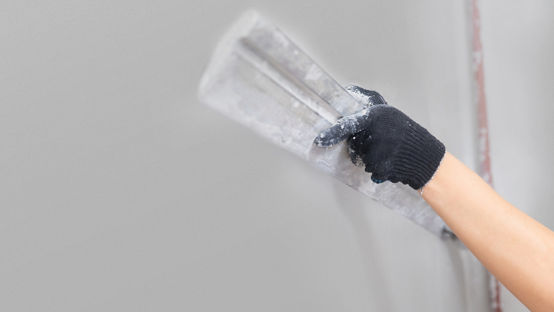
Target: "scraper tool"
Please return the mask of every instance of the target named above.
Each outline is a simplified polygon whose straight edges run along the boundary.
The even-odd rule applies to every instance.
[[[356,112],[364,108],[364,104],[358,101],[339,84],[296,45],[279,29],[253,10],[244,14],[231,28],[219,43],[201,80],[199,88],[199,99],[216,110],[251,129],[263,137],[306,160],[346,184],[415,222],[429,231],[441,237],[454,237],[444,223],[415,191],[406,185],[387,182],[376,184],[372,182],[368,173],[351,162],[344,143],[328,148],[320,148],[313,144],[314,139],[322,130],[327,128],[339,118]]]

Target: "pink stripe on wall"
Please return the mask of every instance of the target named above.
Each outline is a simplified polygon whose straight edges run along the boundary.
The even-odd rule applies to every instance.
[[[472,38],[472,62],[474,78],[474,86],[477,108],[478,130],[479,175],[492,187],[493,183],[491,168],[489,134],[484,76],[483,56],[483,52],[480,31],[481,33],[480,13],[479,11],[478,0],[471,0]],[[492,309],[495,312],[502,312],[500,293],[500,283],[494,276],[490,275],[491,288],[490,286]]]

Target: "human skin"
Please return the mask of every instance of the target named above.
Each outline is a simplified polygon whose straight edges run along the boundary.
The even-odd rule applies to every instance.
[[[481,178],[447,151],[434,176],[422,189],[422,196],[453,231],[457,236],[488,270],[528,308],[533,311],[554,311],[554,232],[516,208],[501,197]]]

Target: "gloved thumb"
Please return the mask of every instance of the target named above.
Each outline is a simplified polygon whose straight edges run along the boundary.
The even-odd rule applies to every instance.
[[[334,125],[321,132],[314,140],[314,144],[323,147],[328,147],[336,144],[346,139],[351,135],[361,131],[366,128],[369,123],[369,115],[372,107],[368,107],[351,115],[349,115],[339,119]]]
[[[350,136],[365,129],[369,124],[371,107],[374,105],[386,104],[385,100],[378,92],[365,89],[354,85],[350,85],[345,88],[359,103],[365,106],[365,108],[351,115],[339,119],[334,125],[320,133],[314,140],[314,144],[323,147],[328,147],[336,144],[346,139]]]

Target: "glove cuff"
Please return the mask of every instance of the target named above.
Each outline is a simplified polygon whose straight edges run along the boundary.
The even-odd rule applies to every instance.
[[[413,188],[417,190],[422,188],[433,176],[440,164],[445,152],[445,146],[424,128],[414,122],[410,126],[403,140],[404,145],[402,149],[397,155],[397,165],[395,169],[397,175],[407,177],[405,182]]]

